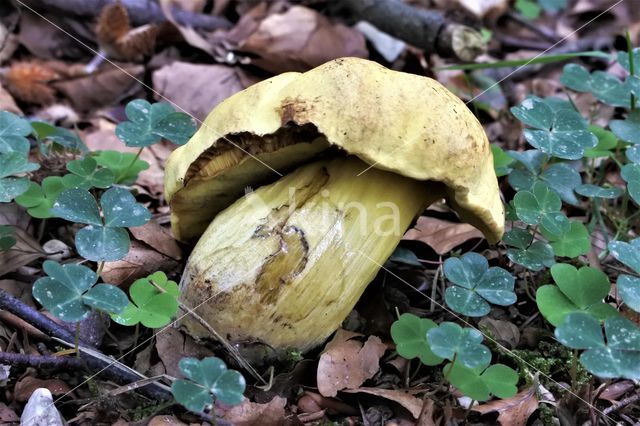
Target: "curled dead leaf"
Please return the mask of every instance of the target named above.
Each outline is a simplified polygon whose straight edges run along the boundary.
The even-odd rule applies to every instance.
[[[27,401],[34,391],[39,388],[45,388],[49,390],[52,395],[61,395],[71,391],[71,388],[64,381],[57,379],[50,379],[44,380],[29,376],[27,376],[16,383],[14,390],[14,396],[17,401]]]
[[[362,335],[340,329],[331,341],[327,344],[323,353],[320,358],[317,373],[317,383],[320,394],[324,396],[335,396],[339,390],[357,388],[366,380],[374,376],[379,370],[379,360],[387,348],[377,336],[370,336],[363,345],[357,338]]]
[[[422,399],[416,397],[405,391],[400,390],[377,388],[362,387],[357,389],[350,389],[344,390],[344,392],[351,393],[364,393],[384,398],[396,402],[409,411],[415,419],[419,418],[423,408],[424,403]]]
[[[140,61],[145,57],[151,55],[154,51],[158,34],[158,26],[150,24],[133,29],[131,29],[127,9],[121,4],[117,2],[105,6],[101,12],[96,29],[96,34],[100,48],[111,58],[128,61]]]
[[[143,225],[138,227],[130,228],[131,233],[136,239],[145,243],[159,252],[178,261],[181,257],[181,250],[176,241],[171,235],[169,230],[159,225],[157,221],[151,220]]]
[[[293,6],[282,13],[271,13],[259,21],[260,14],[250,14],[249,18],[241,20],[229,34],[229,41],[237,46],[236,50],[258,56],[250,61],[254,64],[273,73],[281,73],[289,71],[305,71],[338,57],[368,57],[364,36],[357,31],[341,24],[335,24],[316,11],[302,6]]]
[[[421,216],[414,227],[406,232],[403,238],[405,240],[414,240],[421,241],[433,248],[436,253],[440,255],[446,254],[456,247],[473,238],[483,238],[482,233],[476,228],[469,224],[463,223],[456,223],[432,217]]]
[[[4,78],[7,88],[11,94],[21,101],[41,105],[47,105],[55,102],[55,93],[50,83],[59,77],[58,73],[49,67],[45,63],[29,62],[16,62],[11,65]]]
[[[146,276],[157,271],[168,272],[177,267],[178,262],[171,258],[140,242],[133,240],[131,244],[130,250],[124,258],[117,261],[105,263],[101,277],[107,282],[118,285],[131,283],[136,279]]]
[[[144,67],[140,65],[125,65],[117,67],[111,65],[102,67],[98,71],[88,75],[77,76],[52,83],[53,87],[64,94],[71,102],[76,110],[85,111],[114,104],[139,90],[141,86],[141,81],[144,71]]]
[[[499,412],[498,421],[502,426],[525,426],[529,417],[538,407],[538,400],[536,392],[538,386],[532,386],[525,390],[508,399],[494,400],[484,404],[472,407],[472,410],[484,414],[492,412]]]
[[[199,120],[204,120],[211,110],[226,98],[258,81],[258,79],[250,76],[241,69],[222,65],[215,65],[195,64],[184,62],[174,62],[155,71],[152,76],[154,89],[163,97],[169,99],[174,103]]]
[[[216,408],[216,411],[222,414],[222,418],[237,426],[279,426],[285,424],[285,408],[287,399],[277,396],[270,401],[264,404],[255,403],[246,399],[240,404],[232,407]]]

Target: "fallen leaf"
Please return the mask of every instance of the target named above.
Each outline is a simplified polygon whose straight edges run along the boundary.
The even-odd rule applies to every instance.
[[[182,373],[178,366],[179,361],[184,357],[194,357],[199,359],[214,355],[213,352],[196,342],[190,337],[183,334],[175,328],[167,327],[156,333],[156,350],[164,368],[164,372],[154,371],[154,373],[159,374],[165,373],[174,377],[181,377]]]
[[[384,398],[396,402],[408,410],[415,419],[419,419],[423,406],[423,400],[416,397],[404,391],[399,390],[363,387],[356,389],[347,389],[343,392],[350,393],[364,393]]]
[[[178,263],[173,259],[140,242],[133,240],[129,251],[123,259],[117,261],[105,263],[101,277],[107,282],[117,285],[128,284],[137,279],[158,271],[168,272],[177,267]]]
[[[222,418],[227,421],[236,426],[279,426],[285,424],[285,408],[287,401],[284,397],[275,396],[270,402],[263,404],[254,403],[246,399],[240,404],[232,407],[216,408],[216,412],[222,413]]]
[[[159,225],[154,219],[141,226],[130,228],[130,231],[136,239],[145,243],[157,251],[176,260],[181,259],[181,250],[176,241],[171,235],[168,229]]]
[[[141,81],[144,71],[144,67],[140,65],[131,65],[123,64],[119,68],[109,65],[102,67],[94,73],[70,78],[53,83],[52,86],[66,96],[77,110],[86,111],[96,108],[112,105],[127,97],[132,95],[141,88]]]
[[[0,110],[8,111],[18,115],[23,115],[22,110],[18,107],[10,93],[0,84]]]
[[[473,15],[478,19],[486,19],[490,21],[494,21],[507,11],[509,4],[507,0],[436,0],[436,5],[440,8],[451,11],[458,11],[461,7]]]
[[[421,241],[433,248],[436,253],[440,255],[448,253],[454,248],[473,238],[483,238],[482,233],[477,229],[471,225],[463,223],[456,223],[432,217],[422,216],[418,218],[415,227],[408,230],[403,237],[403,240],[414,240]]]
[[[349,56],[367,58],[368,54],[363,35],[357,31],[341,24],[333,24],[324,16],[314,10],[301,6],[292,6],[283,13],[272,13],[259,22],[255,30],[251,31],[255,25],[256,18],[252,15],[247,20],[241,19],[233,30],[229,34],[229,41],[238,45],[236,50],[258,56],[251,60],[251,63],[273,73],[280,73],[290,71],[305,71],[336,58]]]
[[[598,399],[607,400],[612,402],[616,402],[619,397],[632,390],[635,388],[635,384],[629,380],[623,380],[618,382],[610,384],[598,395]]]
[[[200,121],[204,120],[214,107],[228,97],[258,81],[258,79],[247,75],[242,69],[223,65],[215,65],[195,64],[177,61],[162,67],[154,72],[152,78],[155,91]]]
[[[480,329],[486,329],[493,338],[499,343],[510,349],[516,348],[520,340],[520,331],[516,325],[511,322],[502,320],[498,320],[488,317],[484,317],[479,322]]]
[[[502,426],[525,426],[529,417],[538,407],[538,399],[536,393],[537,386],[532,386],[508,399],[496,400],[480,405],[472,407],[472,410],[484,414],[492,412],[499,412],[498,421]]]
[[[44,63],[30,62],[14,62],[4,76],[4,80],[9,91],[15,97],[24,102],[40,105],[48,105],[54,103],[55,99],[55,92],[49,83],[60,77],[55,71]]]
[[[146,25],[133,29],[130,26],[129,17],[126,7],[119,3],[113,3],[105,6],[101,11],[96,29],[96,35],[100,48],[111,58],[128,61],[141,61],[147,56],[151,55],[155,48],[158,31],[158,26],[151,24]]]
[[[151,418],[147,424],[147,426],[187,426],[187,424],[181,421],[174,416],[168,415],[158,415],[160,416],[155,416]]]
[[[326,346],[320,358],[317,373],[317,383],[319,392],[324,396],[335,396],[339,390],[350,388],[357,388],[366,380],[374,376],[379,370],[379,360],[385,352],[386,347],[377,336],[370,336],[364,344],[354,338],[362,335],[341,329]]]
[[[49,390],[52,395],[62,395],[72,390],[64,381],[57,379],[50,379],[44,380],[29,376],[27,376],[16,383],[14,390],[14,396],[16,400],[22,402],[27,401],[36,389],[41,388],[45,388]]]
[[[46,13],[40,16],[33,13],[27,10],[23,10],[21,14],[18,37],[18,42],[24,46],[36,57],[45,59],[66,58],[80,58],[86,56],[86,49],[82,46],[68,34],[56,27],[68,27],[64,21],[69,18],[53,13]]]
[[[435,405],[434,401],[430,399],[425,399],[420,415],[416,423],[416,426],[436,426],[435,420],[433,420]]]
[[[23,410],[21,417],[21,425],[27,425],[64,426],[66,423],[55,406],[51,392],[45,388],[39,388],[34,390]]]
[[[39,243],[29,234],[20,228],[13,227],[16,244],[8,250],[0,251],[0,277],[21,267],[29,264],[37,259],[48,255],[42,249]],[[4,224],[1,219],[0,217],[0,224]]]
[[[15,412],[4,403],[0,402],[0,423],[5,424],[16,422],[16,424],[19,420],[19,418]]]

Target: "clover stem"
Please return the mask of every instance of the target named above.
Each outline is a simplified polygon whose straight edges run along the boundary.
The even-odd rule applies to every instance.
[[[627,30],[625,34],[627,46],[628,52],[627,50],[629,62],[629,72],[632,77],[635,76],[635,68],[633,50],[633,45],[629,31]],[[630,110],[633,111],[635,110],[636,99],[634,93],[630,93]]]
[[[570,371],[571,383],[571,391],[575,390],[576,383],[577,379],[577,365],[578,359],[577,350],[574,349],[572,352],[571,365]]]
[[[145,147],[141,147],[137,152],[134,158],[130,163],[125,170],[118,175],[115,180],[115,183],[117,183],[127,175],[136,162],[140,156],[144,148]]]
[[[80,321],[76,322],[75,338],[74,342],[76,354],[77,359],[78,358],[80,358],[79,344],[80,336]]]
[[[134,333],[134,342],[133,346],[134,348],[137,347],[138,340],[139,336],[139,323],[136,323]]]
[[[456,352],[453,357],[450,364],[448,369],[444,374],[444,379],[448,381],[448,378],[456,362],[458,353]]]
[[[96,273],[99,277],[100,276],[103,270],[105,263],[106,262],[102,261],[98,264],[98,267]]]

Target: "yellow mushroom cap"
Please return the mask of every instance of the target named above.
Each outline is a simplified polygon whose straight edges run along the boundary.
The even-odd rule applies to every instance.
[[[358,157],[371,166],[423,181],[439,181],[447,186],[447,200],[464,220],[479,228],[491,243],[498,241],[504,232],[504,213],[489,143],[481,125],[464,103],[438,82],[429,78],[390,70],[374,62],[357,58],[340,58],[304,73],[285,73],[253,85],[222,102],[209,115],[199,130],[187,144],[175,150],[168,159],[165,169],[165,195],[171,206],[171,218],[174,235],[181,240],[189,240],[200,236],[216,214],[241,196],[245,187],[257,185],[278,177],[275,171],[284,173],[332,146]],[[214,173],[204,173],[219,152],[234,152],[227,164],[216,164]]]

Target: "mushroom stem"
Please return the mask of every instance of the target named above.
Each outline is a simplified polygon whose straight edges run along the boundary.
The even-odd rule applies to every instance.
[[[438,183],[428,184],[374,168],[358,176],[368,165],[354,156],[312,163],[301,167],[272,184],[264,186],[246,195],[215,217],[195,247],[185,271],[187,287],[182,291],[183,303],[193,308],[221,334],[233,341],[261,341],[274,348],[281,356],[288,350],[306,351],[319,344],[339,326],[357,302],[366,287],[395,248],[413,219],[430,203],[443,197],[442,185]],[[187,317],[182,323],[193,336],[206,337],[207,331],[193,319]]]

